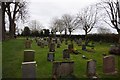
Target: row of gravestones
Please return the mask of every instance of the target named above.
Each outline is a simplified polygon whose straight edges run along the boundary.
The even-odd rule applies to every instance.
[[[49,37],[44,38],[40,38],[39,37],[35,38],[37,45],[41,47],[41,48],[45,48],[43,47],[46,46],[50,47],[51,44],[57,44],[57,48],[60,48],[61,44],[62,41],[58,38],[54,39],[56,38],[50,38],[52,37],[47,38]]]
[[[22,77],[25,78],[36,78],[36,69],[37,65],[36,67],[35,55],[35,51],[33,50],[24,50],[24,58],[22,64]],[[53,64],[52,74],[52,78],[55,79],[59,78],[63,76],[73,75],[74,71],[74,61],[68,60],[64,61],[54,61]],[[104,56],[103,61],[103,72],[106,74],[114,74],[116,73],[115,64],[115,57],[112,55],[108,55],[110,56]],[[96,78],[98,77],[96,73],[96,61],[91,59],[92,60],[87,61],[87,71],[86,69],[87,73],[87,76],[90,78]],[[66,58],[64,55],[63,58]]]
[[[74,61],[68,61],[64,62],[66,61],[62,62],[63,61],[59,62],[55,61],[54,62],[55,53],[54,55],[55,48],[55,44],[52,44],[51,42],[50,47],[49,51],[50,51],[47,56],[48,61],[53,61],[53,76],[51,77],[56,78],[63,76],[64,75],[68,75],[73,73],[73,69]],[[36,73],[35,69],[36,63],[36,61],[34,61],[34,53],[36,53],[32,50],[25,50],[24,53],[24,60],[22,64],[23,78],[34,78],[34,77]],[[108,57],[104,57],[103,62],[104,60],[103,65],[107,65],[103,67],[105,73],[109,73],[113,72],[111,73],[115,72],[115,60],[113,56],[106,56]],[[87,67],[87,74],[89,77],[93,77],[96,78],[96,62],[92,60],[90,60],[89,62],[88,60]],[[69,45],[67,50],[66,48],[63,52],[63,59],[70,59],[70,52]],[[26,43],[25,44],[28,46],[26,47],[27,49],[29,44],[33,41],[29,40],[26,40]],[[63,71],[59,69],[63,69],[63,65],[65,70]],[[69,66],[73,65],[72,66],[72,67]],[[57,68],[56,66],[57,64]],[[111,65],[113,66],[110,66]]]

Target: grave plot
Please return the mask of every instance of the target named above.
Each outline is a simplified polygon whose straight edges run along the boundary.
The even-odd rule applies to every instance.
[[[74,61],[55,61],[53,62],[52,75],[53,79],[55,79],[67,76],[73,75],[74,71]]]
[[[25,48],[31,48],[31,44],[32,44],[31,40],[30,40],[27,38],[25,42]]]
[[[35,51],[33,50],[24,50],[24,60],[22,61],[27,62],[34,61],[35,57]]]
[[[22,77],[24,80],[28,80],[25,78],[28,78],[32,80],[35,80],[36,76],[36,61],[32,61],[34,62],[22,62]]]
[[[47,60],[50,61],[54,61],[55,57],[55,53],[53,52],[49,52],[47,55]]]
[[[86,73],[87,71],[86,75],[87,73],[88,78],[93,79],[97,79],[98,78],[96,72],[96,61],[91,59],[92,60],[88,60],[87,63],[87,68]]]
[[[109,75],[112,74],[116,74],[117,72],[115,69],[115,56],[111,55],[107,56],[104,56],[103,61],[103,71],[104,73]]]

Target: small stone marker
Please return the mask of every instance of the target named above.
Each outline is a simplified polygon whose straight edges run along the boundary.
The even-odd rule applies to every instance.
[[[73,53],[74,48],[73,44],[69,44],[68,47],[69,52],[72,53]]]
[[[54,61],[55,53],[53,52],[49,52],[47,56],[47,60],[50,61]]]
[[[25,48],[31,48],[31,40],[28,40],[28,38],[25,42]]]
[[[82,39],[80,38],[77,42],[78,46],[81,46],[82,44]]]
[[[55,43],[51,42],[53,43],[50,43],[49,50],[49,52],[55,52]]]
[[[87,63],[87,76],[90,77],[96,76],[96,61],[91,59],[92,60],[88,60]]]
[[[82,45],[82,50],[86,51],[87,49],[86,50],[86,45]]]
[[[53,64],[53,72],[52,73],[53,77],[58,78],[62,77],[63,76],[68,76],[73,74],[74,70],[74,61],[65,61],[57,62],[59,61],[54,61]]]
[[[106,74],[114,74],[116,72],[115,69],[115,57],[112,55],[108,55],[110,56],[105,56],[103,59],[103,72]]]
[[[24,50],[24,62],[27,62],[34,61],[35,55],[35,51],[33,50]]]
[[[63,59],[69,59],[70,58],[70,54],[68,50],[69,49],[64,49],[63,52]]]
[[[22,62],[22,77],[23,79],[26,78],[30,78],[30,80],[33,79],[31,80],[35,80],[36,76],[36,61],[32,61],[34,62]],[[28,79],[25,79],[26,80]]]

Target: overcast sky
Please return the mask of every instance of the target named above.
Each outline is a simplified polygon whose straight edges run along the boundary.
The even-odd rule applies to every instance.
[[[81,9],[88,6],[92,4],[96,4],[94,3],[101,1],[99,0],[29,0],[29,5],[28,5],[30,17],[30,20],[39,20],[44,27],[45,25],[45,28],[48,28],[50,25],[50,21],[55,17],[56,17],[60,18],[62,15],[67,13],[68,14],[75,15],[79,12],[80,12]]]

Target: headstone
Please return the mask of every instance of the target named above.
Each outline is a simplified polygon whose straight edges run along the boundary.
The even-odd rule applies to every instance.
[[[50,43],[49,50],[49,52],[55,52],[55,43],[51,42],[53,43]]]
[[[65,40],[65,45],[67,45],[68,44],[68,40],[66,38]]]
[[[55,54],[53,53],[55,52],[49,52],[47,56],[47,60],[50,61],[54,61]]]
[[[73,53],[74,48],[73,44],[69,44],[68,47],[69,52],[72,53]]]
[[[25,48],[31,48],[31,40],[28,40],[28,38],[25,42]]]
[[[23,62],[22,65],[22,78],[26,80],[28,80],[25,78],[29,78],[31,80],[35,80],[36,76],[36,61],[32,61],[34,62]]]
[[[110,49],[109,50],[110,55],[111,54],[120,55],[120,47],[115,45],[111,45]]]
[[[48,46],[48,43],[46,39],[44,42],[45,47],[46,46]]]
[[[89,42],[89,40],[88,38],[85,42],[86,47],[87,46]]]
[[[69,49],[65,49],[64,51],[63,49],[63,59],[69,59],[70,58],[70,54],[68,50]]]
[[[82,44],[82,39],[80,38],[77,42],[78,46],[81,46]]]
[[[96,61],[94,60],[90,60],[88,61],[87,62],[87,76],[90,77],[96,76]]]
[[[24,50],[24,62],[27,62],[34,61],[35,55],[35,51],[33,50]]]
[[[44,48],[44,42],[42,40],[40,47],[43,48]]]
[[[40,46],[41,46],[41,40],[39,38],[37,41],[37,45]]]
[[[87,49],[86,50],[86,45],[82,45],[82,50],[86,51]]]
[[[59,38],[57,40],[57,48],[60,48],[61,44],[61,42]]]
[[[53,61],[53,69],[52,73],[53,77],[58,78],[62,77],[63,76],[68,76],[73,74],[74,70],[74,61],[63,61],[59,62],[55,61],[54,63]]]
[[[115,69],[115,57],[112,55],[108,55],[110,56],[105,56],[103,59],[103,72],[106,74],[114,74],[116,72]]]

